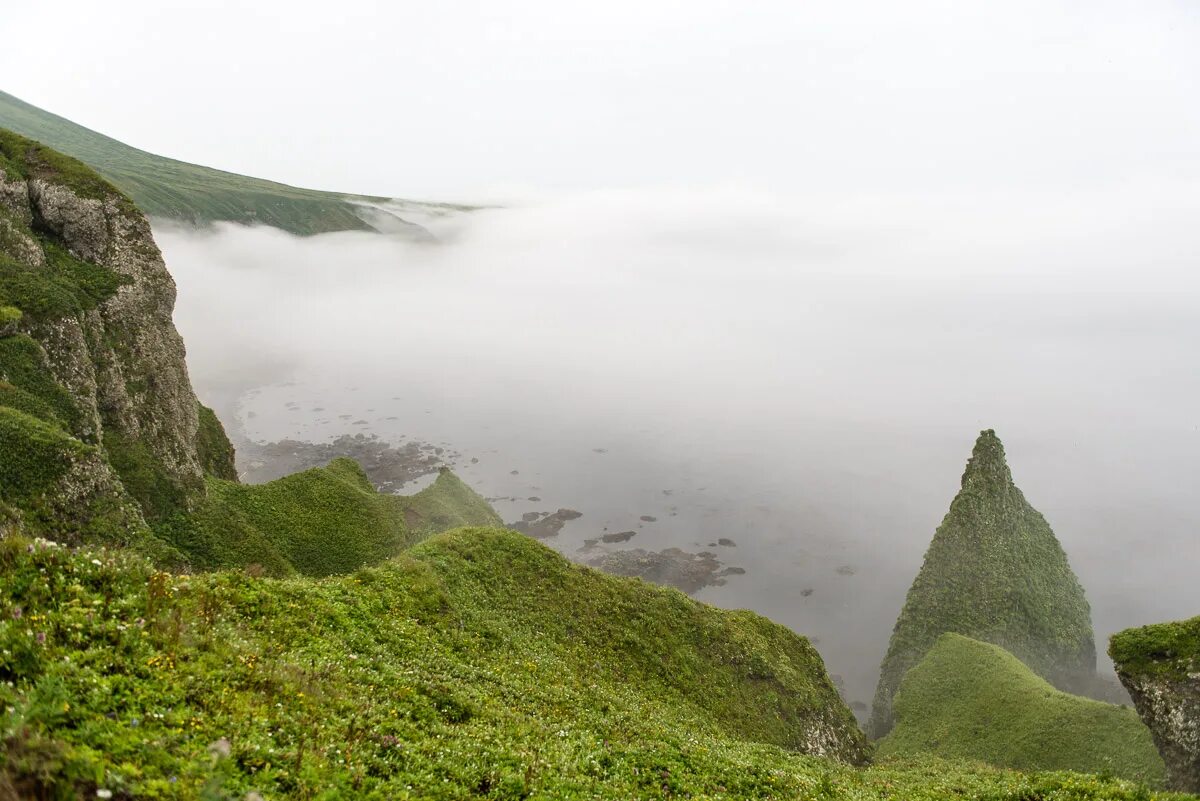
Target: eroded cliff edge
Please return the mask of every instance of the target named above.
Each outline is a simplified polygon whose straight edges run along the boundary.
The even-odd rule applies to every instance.
[[[1200,616],[1183,621],[1158,624],[1122,631],[1111,638],[1109,650],[1119,678],[1129,692],[1140,715],[1151,731],[1157,746],[1167,765],[1169,786],[1175,789],[1200,794]]]

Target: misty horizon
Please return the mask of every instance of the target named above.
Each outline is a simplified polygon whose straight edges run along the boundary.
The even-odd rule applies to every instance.
[[[271,229],[221,226],[207,233],[160,225],[156,235],[180,287],[176,316],[199,392],[224,399],[228,425],[257,440],[327,441],[343,432],[436,443],[459,455],[450,464],[511,522],[525,512],[575,508],[584,514],[546,542],[576,560],[585,541],[609,531],[636,530],[627,547],[711,552],[747,572],[696,594],[721,606],[749,607],[814,638],[833,672],[845,678],[850,700],[868,701],[891,626],[980,429],[994,428],[1005,442],[1016,482],[1052,525],[1089,594],[1099,643],[1118,628],[1187,614],[1200,598],[1190,580],[1198,519],[1191,501],[1199,433],[1193,403],[1200,385],[1192,345],[1200,336],[1192,309],[1199,293],[1189,207],[1177,198],[1171,214],[1136,215],[1142,195],[1115,194],[1072,207],[1078,197],[981,198],[949,205],[944,198],[876,198],[872,204],[714,190],[585,193],[462,215],[442,221],[437,247],[353,232],[300,239]],[[737,548],[708,548],[720,536],[735,540]]]

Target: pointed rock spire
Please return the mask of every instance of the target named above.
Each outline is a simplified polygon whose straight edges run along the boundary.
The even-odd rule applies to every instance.
[[[878,685],[868,733],[882,738],[892,727],[891,700],[905,672],[917,663],[944,632],[951,632],[990,642],[1009,650],[1040,675],[1065,690],[1095,674],[1095,647],[1088,603],[1060,545],[1045,519],[1026,500],[1014,483],[999,439],[991,429],[981,432],[963,474],[960,489],[934,536],[895,626]]]

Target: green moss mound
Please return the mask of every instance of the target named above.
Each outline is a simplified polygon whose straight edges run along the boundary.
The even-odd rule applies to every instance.
[[[954,634],[944,634],[918,665],[907,673],[894,700],[895,729],[878,744],[881,755],[932,753],[942,757],[975,759],[999,766],[1027,770],[1071,770],[1112,775],[1160,787],[1165,778],[1165,767],[1146,728],[1134,710],[1068,694],[1055,689],[1003,648]]]
[[[731,689],[758,710],[805,708],[817,697],[825,710],[840,707],[806,641],[753,616],[705,607],[675,592],[573,566],[540,545],[510,532],[456,531],[437,537],[387,564],[332,579],[256,579],[241,571],[185,576],[157,572],[130,552],[74,551],[7,539],[0,545],[0,736],[3,740],[0,782],[14,797],[91,798],[102,788],[118,798],[241,798],[253,790],[267,798],[510,799],[532,798],[925,799],[1053,799],[1057,801],[1171,798],[1119,780],[1065,773],[1026,775],[980,765],[924,758],[861,769],[780,748],[794,738],[793,717],[764,714],[750,727],[725,696]],[[841,735],[853,756],[862,740],[849,730]]]
[[[961,488],[934,536],[896,624],[882,667],[869,729],[873,737],[883,737],[892,727],[891,701],[905,673],[918,663],[943,633],[953,632],[1001,646],[1060,688],[1085,683],[1095,672],[1095,649],[1089,604],[1064,552],[1045,519],[1028,503],[1012,479],[1001,443],[992,430],[980,434],[961,480]]]
[[[325,467],[309,469],[262,485],[245,485],[215,477],[208,480],[207,492],[191,513],[176,516],[160,528],[161,536],[190,557],[193,565],[201,569],[251,566],[277,576],[300,574],[319,577],[349,571],[385,560],[429,534],[462,525],[500,525],[499,518],[486,502],[447,470],[431,486],[411,497],[379,494],[355,461],[338,458]]]
[[[1133,676],[1146,676],[1181,677],[1200,671],[1200,616],[1182,621],[1162,623],[1126,630],[1111,636],[1109,647],[1109,653],[1120,673]]]

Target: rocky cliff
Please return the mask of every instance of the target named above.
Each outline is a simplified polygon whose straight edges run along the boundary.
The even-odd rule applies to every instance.
[[[145,520],[155,521],[189,508],[203,495],[205,472],[232,475],[232,451],[217,420],[200,406],[189,382],[181,339],[171,320],[176,290],[144,218],[129,199],[83,165],[17,135],[0,131],[0,304],[5,322],[0,333],[0,411],[12,481],[0,493],[10,524],[52,529],[60,537],[87,532],[122,541],[145,533]],[[41,453],[40,462],[17,466],[15,460]]]
[[[1185,621],[1153,625],[1121,632],[1111,638],[1109,652],[1117,669],[1118,676],[1130,694],[1139,713],[1150,730],[1167,766],[1169,784],[1174,789],[1200,794],[1200,616]]]
[[[1095,647],[1088,602],[1061,546],[1043,516],[1028,503],[1013,481],[1001,442],[991,429],[981,432],[961,480],[961,488],[936,532],[895,626],[878,685],[868,732],[878,739],[892,729],[892,700],[905,673],[920,661],[943,633],[952,632],[1001,646],[1060,689],[1070,690],[1090,682],[1095,672]]]

